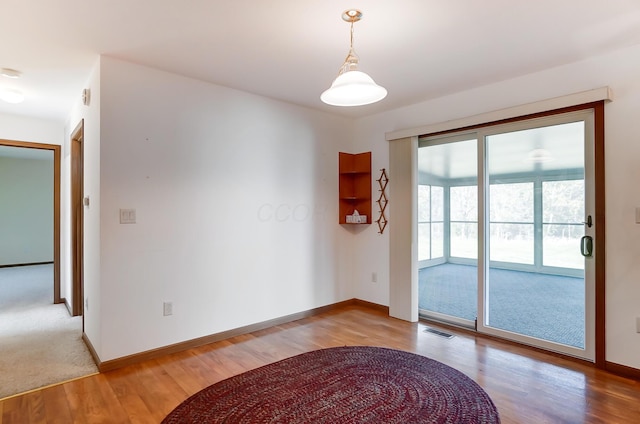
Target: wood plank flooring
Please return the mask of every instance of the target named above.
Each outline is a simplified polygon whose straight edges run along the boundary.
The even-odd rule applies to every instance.
[[[582,363],[507,343],[449,329],[444,330],[456,335],[450,340],[425,332],[425,323],[410,323],[388,317],[380,311],[359,305],[353,305],[311,317],[101,374],[69,382],[0,401],[0,424],[57,423],[159,423],[169,412],[190,395],[220,380],[263,365],[315,349],[349,345],[383,346],[421,354],[458,369],[479,383],[493,399],[500,413],[502,423],[640,423],[640,382],[611,374]]]

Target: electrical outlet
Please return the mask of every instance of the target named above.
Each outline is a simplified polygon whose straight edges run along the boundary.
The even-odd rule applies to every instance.
[[[374,283],[378,282],[377,281],[377,272],[372,272],[371,277],[371,281]]]
[[[163,302],[163,315],[165,316],[169,316],[173,314],[173,307],[172,302]]]

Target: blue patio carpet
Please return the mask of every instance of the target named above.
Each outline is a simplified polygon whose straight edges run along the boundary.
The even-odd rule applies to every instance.
[[[489,273],[489,326],[554,342],[584,349],[585,341],[584,318],[585,314],[584,299],[584,279],[578,278],[490,268]],[[467,319],[472,321],[476,319],[477,302],[477,267],[447,263],[423,269],[419,271],[419,308]]]

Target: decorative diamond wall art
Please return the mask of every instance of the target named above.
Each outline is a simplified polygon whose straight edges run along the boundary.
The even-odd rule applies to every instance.
[[[385,215],[385,210],[387,206],[388,202],[385,192],[385,190],[389,180],[386,174],[386,170],[383,168],[381,171],[381,176],[377,181],[379,185],[380,189],[379,188],[380,195],[377,201],[380,209],[379,211],[380,215],[376,222],[379,228],[379,234],[383,234],[383,233],[388,221]]]

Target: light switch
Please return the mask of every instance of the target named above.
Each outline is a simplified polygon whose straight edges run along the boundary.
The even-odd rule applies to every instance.
[[[635,222],[638,224],[640,224],[640,207],[636,207],[635,212]]]
[[[120,209],[120,224],[135,224],[136,222],[136,210],[134,209]]]

